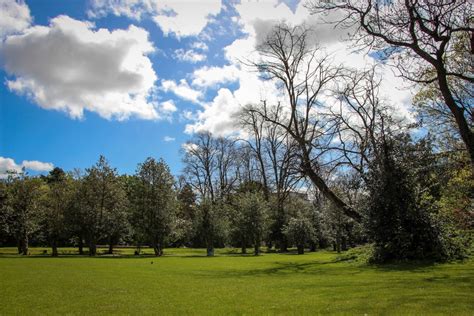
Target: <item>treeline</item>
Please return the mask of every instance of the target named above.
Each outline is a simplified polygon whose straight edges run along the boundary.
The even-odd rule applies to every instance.
[[[80,254],[84,254],[84,247],[88,247],[89,256],[97,255],[97,244],[109,244],[108,253],[112,254],[114,245],[151,246],[157,256],[163,255],[163,247],[206,247],[209,255],[213,255],[214,247],[232,246],[241,247],[243,254],[251,246],[257,256],[260,252],[260,247],[265,244],[271,249],[276,243],[281,251],[287,251],[287,247],[295,245],[302,254],[306,246],[314,250],[331,246],[340,251],[364,241],[364,237],[354,223],[341,220],[337,213],[328,209],[328,214],[323,215],[316,200],[309,200],[307,194],[287,190],[284,203],[277,201],[278,196],[272,192],[266,198],[262,184],[254,181],[234,182],[225,195],[219,191],[219,198],[215,200],[196,194],[193,186],[182,177],[178,181],[172,176],[166,163],[162,160],[149,159],[138,165],[135,175],[118,175],[116,170],[110,166],[105,158],[101,156],[98,162],[83,173],[77,170],[67,173],[57,166],[46,176],[31,177],[24,173],[12,173],[0,183],[1,218],[0,245],[16,245],[20,254],[27,255],[29,244],[51,246],[53,256],[57,256],[59,247],[78,247]],[[203,134],[198,137],[211,138],[209,134]]]

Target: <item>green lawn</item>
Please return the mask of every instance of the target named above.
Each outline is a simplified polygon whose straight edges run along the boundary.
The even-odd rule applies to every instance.
[[[217,315],[244,314],[266,315],[271,314],[334,314],[367,315],[382,314],[415,315],[474,315],[474,261],[467,261],[462,263],[372,266],[340,259],[337,254],[324,251],[300,256],[292,254],[264,254],[258,257],[237,255],[232,250],[220,250],[214,258],[203,257],[205,250],[189,249],[167,249],[165,257],[157,258],[147,256],[138,258],[131,255],[132,249],[122,250],[122,257],[100,256],[96,258],[81,257],[72,255],[55,258],[39,255],[43,249],[33,249],[31,257],[20,257],[14,254],[14,248],[0,248],[0,315],[19,314],[175,314],[213,314]]]

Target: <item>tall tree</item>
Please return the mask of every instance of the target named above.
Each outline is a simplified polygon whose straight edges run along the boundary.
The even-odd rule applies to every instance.
[[[254,248],[254,255],[260,255],[260,247],[267,231],[268,223],[268,204],[265,200],[261,192],[246,192],[244,193],[240,193],[236,198],[235,215],[232,219],[234,225],[234,229],[238,231],[242,244],[242,252],[245,253],[246,246],[251,244]]]
[[[66,227],[66,222],[65,218],[70,201],[72,197],[71,180],[65,172],[61,168],[55,167],[45,178],[45,180],[48,185],[49,189],[47,192],[44,219],[44,228],[47,233],[47,237],[50,243],[52,250],[52,256],[58,256],[58,245],[59,241],[64,235]]]
[[[89,256],[95,256],[97,252],[97,243],[101,238],[110,237],[110,234],[116,231],[115,224],[122,223],[123,213],[126,195],[121,182],[118,177],[116,169],[110,167],[104,156],[100,156],[99,161],[92,167],[86,170],[86,174],[83,180],[81,189],[83,190],[81,194],[83,200],[84,214],[86,233],[89,244]]]
[[[136,174],[138,181],[134,182],[131,202],[133,211],[136,215],[134,225],[135,230],[140,232],[151,245],[154,250],[155,256],[162,256],[164,244],[166,239],[171,232],[175,221],[177,204],[176,201],[176,194],[174,188],[174,178],[171,174],[169,168],[163,160],[156,161],[154,158],[147,158],[144,163],[139,164]]]
[[[301,25],[293,27],[281,22],[273,28],[262,43],[256,48],[261,56],[260,60],[249,63],[260,71],[268,80],[274,80],[282,87],[286,100],[284,104],[271,105],[264,102],[259,106],[255,106],[251,109],[267,121],[278,126],[297,144],[300,164],[300,170],[336,207],[340,209],[348,216],[358,221],[362,220],[361,215],[332,191],[327,184],[323,172],[323,167],[325,163],[322,158],[328,151],[328,147],[334,136],[333,128],[335,122],[320,119],[317,110],[322,94],[330,88],[334,81],[342,77],[344,70],[340,67],[332,65],[328,56],[321,56],[321,51],[309,41],[310,31]]]
[[[30,177],[24,173],[10,175],[7,184],[7,223],[10,234],[14,236],[17,242],[18,252],[23,255],[28,255],[29,243],[29,239],[31,235],[40,229],[40,224],[43,217],[44,196],[47,188],[44,182],[39,178],[34,178]]]

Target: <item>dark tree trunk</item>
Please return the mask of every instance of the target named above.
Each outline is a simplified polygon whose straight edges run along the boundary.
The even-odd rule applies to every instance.
[[[341,247],[342,251],[345,251],[349,248],[347,246],[347,242],[346,238],[342,238]]]
[[[51,242],[52,250],[52,255],[53,257],[57,257],[58,255],[58,251],[57,242],[55,238],[53,238]]]
[[[82,236],[79,237],[78,247],[79,255],[84,255],[84,249],[83,251],[84,243]]]
[[[97,246],[95,240],[92,240],[92,238],[89,242],[89,256],[96,256],[97,250]]]
[[[207,248],[207,254],[208,258],[210,256],[214,256],[214,246],[212,245],[208,245]]]
[[[241,249],[241,253],[243,254],[247,254],[247,250],[246,245],[242,245]]]
[[[439,87],[444,99],[447,106],[450,110],[454,117],[456,123],[459,129],[460,136],[465,144],[468,153],[470,157],[471,163],[471,167],[474,168],[474,133],[471,129],[464,115],[464,109],[460,108],[456,103],[454,99],[447,80],[447,76],[445,68],[438,65],[437,69],[438,75],[438,83]]]
[[[360,223],[362,220],[362,216],[356,211],[339,198],[327,185],[323,179],[314,171],[309,158],[303,162],[302,167],[303,172],[319,190],[329,201],[331,201],[336,208],[341,210],[345,215],[351,218]]]
[[[154,255],[158,257],[161,256],[162,256],[163,252],[162,251],[162,246],[160,242],[156,240],[154,240],[152,244],[152,246],[154,250]]]
[[[298,244],[297,247],[298,254],[304,254],[304,245],[302,244]]]
[[[28,255],[28,236],[25,231],[23,233],[20,240],[20,248],[21,252],[19,252],[23,255]]]
[[[317,246],[315,242],[313,241],[311,242],[310,243],[310,252],[315,252],[317,248]]]
[[[109,245],[108,254],[113,254],[113,242],[110,242]]]
[[[22,252],[21,240],[19,237],[17,240],[17,248],[18,254],[21,254]]]
[[[258,242],[256,242],[254,246],[254,255],[256,256],[260,255],[260,243]]]

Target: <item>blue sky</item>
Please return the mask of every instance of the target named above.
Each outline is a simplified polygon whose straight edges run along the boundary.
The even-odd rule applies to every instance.
[[[46,172],[54,165],[67,170],[90,167],[102,153],[120,173],[133,173],[137,165],[149,156],[165,159],[174,174],[181,172],[181,147],[196,131],[206,130],[220,136],[238,132],[233,116],[242,105],[277,95],[274,86],[261,82],[259,77],[242,66],[240,60],[252,57],[255,45],[268,26],[283,20],[295,24],[304,22],[311,24],[318,18],[311,16],[299,1],[259,0],[226,1],[210,0],[67,0],[0,0],[2,11],[0,18],[0,78],[0,175],[7,169],[17,169],[24,166],[33,174]],[[339,39],[343,32],[315,24],[319,41],[331,48],[345,61],[362,65],[369,57],[350,53]]]

